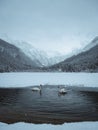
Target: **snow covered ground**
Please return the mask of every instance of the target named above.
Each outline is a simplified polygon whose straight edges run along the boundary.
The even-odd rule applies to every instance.
[[[58,125],[44,124],[39,125],[26,123],[17,123],[9,125],[8,124],[0,123],[0,130],[32,130],[30,129],[37,130],[98,130],[98,122],[82,122],[80,123],[66,123],[62,125]]]
[[[76,86],[82,85],[88,87],[86,86],[91,87],[98,87],[98,73],[41,73],[37,72],[39,73],[22,72],[15,72],[13,73],[0,73],[0,87],[22,87],[35,85],[44,84],[56,85],[60,84],[71,85],[78,85]]]

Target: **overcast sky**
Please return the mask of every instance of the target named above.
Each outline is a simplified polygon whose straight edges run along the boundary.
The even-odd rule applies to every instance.
[[[34,46],[43,50],[51,50],[58,51],[62,53],[67,53],[71,51],[76,48],[78,48],[92,40],[97,34],[98,36],[98,0],[0,0],[0,38],[8,36],[9,38],[13,40],[17,40],[21,41],[21,40],[29,42]]]

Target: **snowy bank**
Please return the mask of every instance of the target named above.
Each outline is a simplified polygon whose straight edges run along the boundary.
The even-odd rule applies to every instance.
[[[0,73],[0,87],[22,87],[35,85],[44,84],[59,85],[57,84],[73,85],[82,85],[90,87],[98,87],[98,73],[41,73],[37,72],[39,73],[22,72],[15,72],[13,73]]]
[[[39,125],[26,123],[18,123],[7,125],[9,124],[0,123],[0,130],[32,130],[30,129],[39,130],[98,130],[98,122],[81,122],[79,123],[66,123],[62,125],[58,125],[44,124]]]

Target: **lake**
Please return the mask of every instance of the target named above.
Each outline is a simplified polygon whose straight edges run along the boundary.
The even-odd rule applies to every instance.
[[[19,122],[40,123],[44,123],[61,124],[67,122],[91,121],[98,121],[98,73],[31,73],[25,72],[21,73],[19,72],[14,73],[16,72],[12,73],[0,73],[0,122],[11,123]],[[59,89],[58,86],[61,86],[66,88],[67,92],[67,94],[63,95],[58,94]],[[39,92],[33,92],[31,87],[40,86],[38,85],[43,84],[41,93]]]
[[[32,89],[33,85],[32,87],[18,88],[1,88],[0,91],[0,122],[11,123],[20,122],[39,123],[47,123],[58,124],[62,124],[66,122],[70,122],[89,121],[98,121],[98,88],[74,87],[70,86],[66,87],[67,93],[68,94],[63,95],[59,95],[58,90],[59,89],[58,86],[54,85],[46,85],[42,87],[42,89],[41,93],[39,92],[33,92]]]

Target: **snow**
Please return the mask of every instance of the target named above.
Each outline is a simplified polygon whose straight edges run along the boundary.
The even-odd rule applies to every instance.
[[[94,46],[98,45],[98,36],[96,36],[91,42],[84,47],[83,51],[86,51],[94,47]]]
[[[84,86],[89,87],[98,87],[98,73],[50,73],[44,72],[46,73],[32,72],[14,72],[12,73],[0,73],[0,87],[22,87],[35,85],[44,84],[59,85],[59,84],[70,85]]]
[[[55,54],[52,54],[54,52],[50,52],[51,54],[53,56],[48,56],[47,52],[41,50],[37,48],[36,48],[30,44],[26,42],[21,41],[23,42],[21,42],[18,41],[14,42],[14,44],[15,46],[20,48],[30,59],[34,60],[38,60],[42,65],[47,66],[52,65],[59,62],[64,60],[66,58],[64,55],[62,59],[62,55],[61,54],[57,55],[59,54],[55,52]]]
[[[34,45],[33,47],[30,43],[23,41],[12,41],[14,42],[10,41],[8,41],[12,44],[13,44],[17,47],[21,49],[22,51],[23,52],[30,58],[33,60],[38,60],[41,64],[45,66],[49,66],[60,62],[66,59],[67,58],[72,56],[73,54],[73,52],[69,54],[67,54],[65,55],[60,53],[56,51],[47,51],[47,52],[34,47]]]
[[[7,125],[9,124],[0,123],[0,130],[32,130],[30,129],[39,130],[98,130],[98,122],[86,122],[72,123],[66,123],[62,125],[58,125],[44,124],[39,125],[26,123],[20,122],[22,123],[18,123]]]

